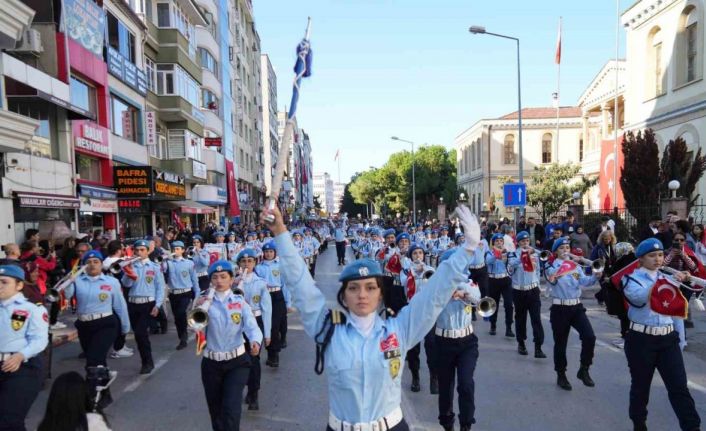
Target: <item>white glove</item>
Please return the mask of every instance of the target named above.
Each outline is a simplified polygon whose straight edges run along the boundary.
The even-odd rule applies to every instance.
[[[455,211],[465,231],[465,240],[464,247],[467,251],[474,252],[480,242],[481,237],[480,226],[476,217],[467,206],[459,205]]]

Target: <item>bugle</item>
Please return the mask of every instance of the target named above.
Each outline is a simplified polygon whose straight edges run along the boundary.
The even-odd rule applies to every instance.
[[[195,306],[187,313],[187,325],[192,329],[196,331],[201,331],[207,327],[209,320],[208,311],[213,301],[213,298],[215,294],[215,288],[211,287],[207,291],[206,299],[197,306]]]
[[[693,291],[702,291],[705,286],[706,288],[706,279],[700,278],[689,274],[689,278],[685,281],[690,281],[696,285],[701,287],[701,289],[695,289],[685,285],[686,288]],[[673,276],[682,272],[673,268],[665,266],[660,268],[661,271],[668,274]]]
[[[192,246],[188,248],[187,249],[185,253],[186,258],[192,259],[196,254],[195,248]]]
[[[45,297],[48,302],[58,302],[60,299],[60,293],[64,290],[75,281],[77,277],[84,273],[87,265],[83,265],[74,273],[70,273],[61,278],[55,285],[54,287],[47,290]]]
[[[153,260],[154,263],[160,264],[164,262],[166,260],[172,259],[177,255],[174,253],[170,253],[168,254],[164,254],[156,256]]]
[[[490,317],[496,312],[497,308],[497,303],[493,298],[489,297],[482,297],[476,306],[478,315],[482,317]]]
[[[540,262],[547,262],[551,256],[551,252],[547,250],[542,250],[532,247],[524,247],[520,250],[524,252],[528,252],[532,251],[538,254]]]
[[[597,273],[603,272],[605,267],[605,262],[601,259],[597,259],[592,261],[583,257],[577,256],[568,252],[568,255],[572,260],[576,261],[583,266],[591,268],[592,272]]]
[[[109,270],[112,274],[116,275],[120,273],[123,269],[125,267],[141,259],[139,256],[133,256],[135,257],[121,259],[116,261],[110,265]]]

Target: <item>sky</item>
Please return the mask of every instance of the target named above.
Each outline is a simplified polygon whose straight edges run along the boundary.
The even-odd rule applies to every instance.
[[[557,67],[554,61],[560,15],[562,19],[561,106],[573,106],[606,62],[615,57],[616,2],[612,0],[577,1],[573,0],[434,0],[254,0],[255,25],[260,35],[262,52],[269,55],[278,79],[278,105],[282,111],[291,99],[295,47],[303,36],[308,16],[312,18],[313,75],[303,83],[297,116],[299,125],[312,139],[314,172],[328,172],[335,182],[339,177],[339,163],[333,159],[340,149],[340,180],[346,183],[355,172],[383,165],[391,153],[410,149],[410,144],[391,140],[392,135],[420,144],[434,144],[454,148],[454,138],[480,119],[498,117],[517,110],[516,46],[514,41],[467,32],[471,25],[484,25],[487,31],[517,37],[521,42],[522,107],[552,106],[552,97],[557,85]],[[620,29],[620,58],[624,57],[625,33]],[[620,11],[625,11],[634,0],[620,0]]]

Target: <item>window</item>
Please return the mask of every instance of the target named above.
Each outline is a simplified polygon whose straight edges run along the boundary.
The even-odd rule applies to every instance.
[[[177,95],[182,97],[194,106],[200,106],[199,99],[200,88],[197,82],[183,69],[180,66],[172,64],[156,64],[157,86],[157,93],[160,95]]]
[[[157,3],[157,11],[158,19],[157,23],[158,27],[170,27],[170,20],[169,3]]]
[[[552,163],[552,134],[548,133],[545,133],[542,138],[542,163]]]
[[[124,58],[135,64],[135,37],[122,22],[109,12],[107,14],[107,41],[109,46],[121,53]]]
[[[111,94],[111,129],[114,134],[122,137],[133,142],[137,142],[138,109],[119,98]]]
[[[155,93],[157,92],[156,73],[156,66],[153,60],[146,56],[144,57],[146,80],[147,78],[147,88],[151,91]]]
[[[96,182],[101,182],[101,164],[99,159],[76,152],[75,154],[76,158],[77,172],[81,179]]]
[[[198,49],[201,61],[201,67],[208,70],[212,73],[218,78],[218,64],[213,56],[207,49],[203,48]]]
[[[663,75],[661,63],[663,62],[661,57],[662,53],[662,42],[655,44],[654,49],[655,62],[654,66],[655,88],[655,95],[663,94],[664,91],[662,79]]]
[[[239,165],[242,169],[243,168],[245,167],[244,162],[244,154],[243,149],[239,149]]]
[[[83,81],[71,75],[70,82],[70,93],[71,103],[89,112],[96,112],[96,89]]]
[[[475,143],[472,143],[469,149],[470,149],[471,157],[471,162],[470,167],[471,171],[476,169],[475,150]]]
[[[690,82],[696,79],[697,55],[697,45],[698,41],[697,37],[698,33],[697,23],[693,23],[686,28],[686,44],[687,66],[687,82]]]
[[[213,92],[203,87],[202,92],[202,107],[213,111],[218,112],[219,106],[218,99]]]
[[[583,161],[584,149],[584,141],[583,134],[581,134],[579,138],[579,161]]]
[[[176,2],[162,2],[157,3],[158,19],[158,27],[163,28],[175,28],[186,38],[189,44],[189,54],[192,56],[196,54],[196,46],[195,27],[190,21],[187,15]]]
[[[665,93],[666,89],[666,81],[667,75],[663,65],[662,50],[662,45],[663,33],[659,27],[655,27],[649,32],[647,47],[648,51],[647,62],[648,77],[646,80],[647,85],[646,92],[648,98],[656,97]]]
[[[515,164],[516,162],[514,149],[514,145],[515,139],[513,134],[509,134],[505,136],[503,147],[503,163],[507,165],[508,164]]]

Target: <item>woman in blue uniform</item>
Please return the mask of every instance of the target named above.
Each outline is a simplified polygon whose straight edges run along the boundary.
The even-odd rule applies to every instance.
[[[208,323],[205,330],[206,343],[201,364],[201,375],[212,424],[213,431],[239,431],[243,389],[248,379],[252,356],[258,356],[263,337],[250,307],[242,295],[234,294],[231,289],[234,278],[233,266],[230,262],[222,260],[213,263],[208,271],[213,291],[208,291],[196,300],[195,308],[210,302],[208,309]],[[250,339],[250,352],[246,352],[243,333]]]
[[[173,314],[179,340],[176,350],[180,350],[186,348],[188,340],[186,314],[189,303],[200,294],[200,288],[198,279],[195,270],[194,262],[183,257],[185,247],[183,241],[173,241],[172,246],[174,257],[166,261],[166,267],[165,278],[168,284],[169,297],[171,308]]]
[[[1,265],[0,270],[0,430],[25,430],[24,420],[41,387],[42,379],[42,367],[40,354],[48,345],[48,315],[44,307],[31,303],[22,294],[24,271],[19,265]]]
[[[267,224],[266,215],[273,214],[276,219],[271,225],[281,262],[283,280],[292,291],[295,304],[301,314],[305,331],[317,341],[317,374],[327,370],[330,411],[327,430],[358,429],[374,429],[395,431],[410,430],[401,412],[401,378],[405,353],[424,338],[451,297],[457,284],[467,281],[466,270],[480,238],[480,228],[476,219],[466,207],[459,207],[457,212],[468,234],[468,241],[441,265],[426,285],[395,317],[384,319],[378,315],[383,296],[382,272],[377,262],[367,259],[358,260],[345,267],[339,278],[342,284],[337,296],[339,304],[347,311],[327,310],[325,297],[315,284],[293,245],[277,209],[263,212],[262,222]]]
[[[198,278],[199,287],[202,292],[208,289],[210,281],[207,273],[210,261],[210,255],[203,247],[204,244],[202,236],[197,234],[192,236],[193,250],[193,254],[192,259],[194,263],[194,270]]]
[[[491,236],[491,248],[486,252],[485,256],[489,280],[488,289],[488,294],[499,306],[501,296],[503,301],[506,328],[505,337],[515,337],[512,327],[513,321],[513,313],[512,284],[507,267],[507,255],[504,245],[504,239],[502,234],[497,233]],[[490,318],[491,326],[490,331],[490,335],[496,335],[496,324],[499,311],[499,307]]]
[[[281,350],[281,335],[286,333],[286,328],[283,332],[282,327],[286,325],[287,307],[285,295],[284,286],[281,280],[279,261],[276,256],[276,247],[271,239],[262,246],[263,254],[263,261],[255,267],[255,271],[259,277],[265,280],[270,297],[272,309],[271,330],[271,340],[270,344],[267,348],[268,356],[266,365],[274,368],[279,367],[279,353]]]
[[[651,238],[641,242],[637,248],[636,255],[639,259],[640,268],[623,278],[624,294],[629,303],[628,316],[630,320],[630,328],[625,337],[625,351],[632,379],[630,393],[629,415],[634,424],[634,431],[646,431],[647,409],[651,384],[655,369],[658,370],[667,390],[669,400],[678,419],[681,430],[692,431],[700,429],[700,418],[696,410],[694,401],[687,386],[687,377],[679,342],[679,336],[674,326],[675,321],[671,315],[663,314],[665,310],[656,310],[650,298],[652,294],[657,294],[662,290],[672,290],[676,299],[677,287],[658,271],[664,262],[664,247],[658,239]],[[684,272],[674,276],[679,283],[689,281],[689,272]]]

